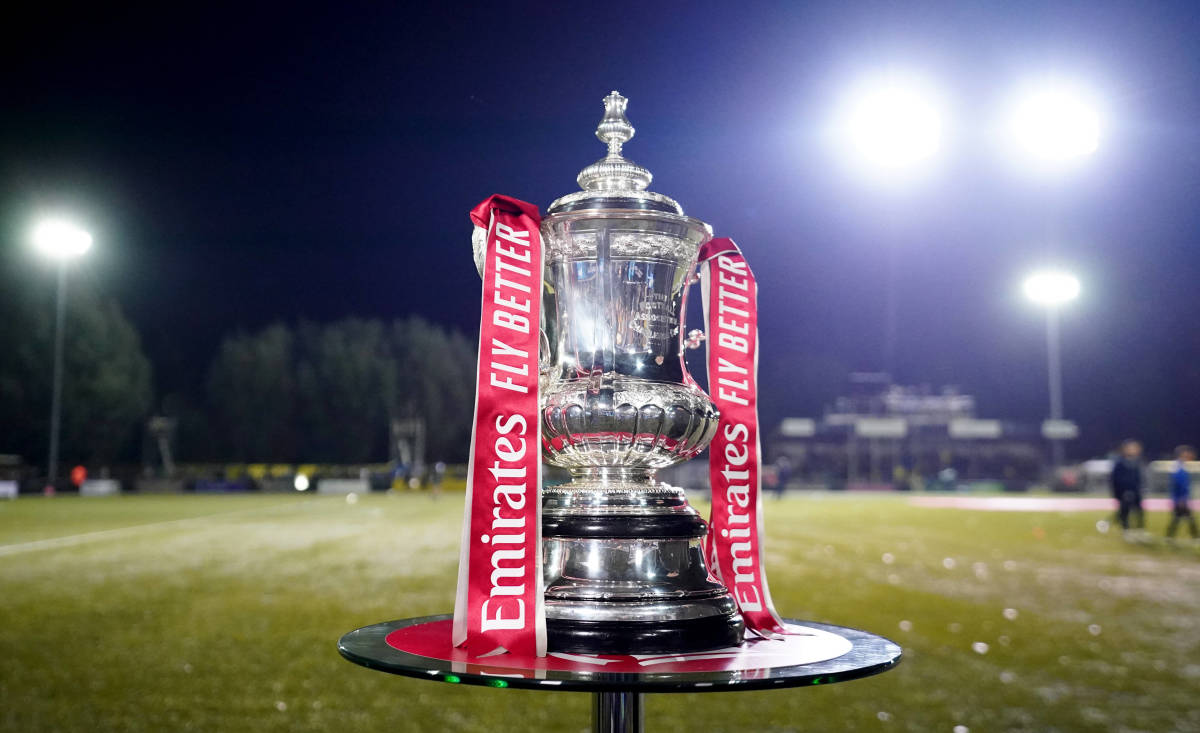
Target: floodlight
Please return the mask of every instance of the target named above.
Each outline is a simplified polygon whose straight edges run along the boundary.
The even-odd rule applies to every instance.
[[[939,153],[943,129],[943,109],[939,97],[928,84],[911,77],[890,75],[858,85],[848,94],[838,122],[838,134],[854,163],[870,175],[885,178],[916,173]]]
[[[1005,131],[1010,149],[1028,161],[1043,165],[1060,164],[1091,155],[1098,149],[1101,132],[1099,105],[1092,95],[1078,86],[1060,82],[1046,82],[1025,88],[1015,95],[1008,112]]]
[[[1047,270],[1035,273],[1028,277],[1024,283],[1024,292],[1029,299],[1039,304],[1051,306],[1067,302],[1077,297],[1080,292],[1080,281],[1068,272]]]
[[[54,219],[41,222],[35,227],[32,239],[39,252],[51,258],[59,260],[68,260],[86,253],[92,245],[92,238],[90,234],[65,220]]]

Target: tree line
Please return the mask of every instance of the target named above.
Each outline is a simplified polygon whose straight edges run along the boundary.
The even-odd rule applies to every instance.
[[[200,385],[191,393],[156,401],[150,364],[137,331],[116,303],[81,290],[69,294],[66,321],[61,444],[63,462],[98,466],[140,461],[148,417],[159,413],[176,419],[175,455],[181,461],[326,462],[365,462],[387,460],[390,425],[394,419],[423,418],[425,422],[428,460],[463,461],[466,457],[474,390],[475,347],[462,335],[416,317],[391,320],[349,318],[330,323],[274,324],[257,331],[232,333],[221,341]],[[15,289],[0,295],[0,454],[18,454],[28,463],[43,464],[48,444],[54,329],[53,293],[35,288],[20,296]]]
[[[206,386],[212,439],[217,453],[235,461],[318,462],[364,462],[386,458],[391,420],[417,417],[425,419],[427,457],[432,460],[464,460],[469,439],[475,372],[475,348],[462,336],[415,317],[387,322],[376,320],[348,319],[328,324],[302,323],[295,327],[277,323],[256,333],[230,336],[223,341],[209,371]]]

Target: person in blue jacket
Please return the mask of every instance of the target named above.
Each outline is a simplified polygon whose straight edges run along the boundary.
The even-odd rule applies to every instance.
[[[1142,508],[1143,467],[1141,459],[1143,446],[1136,440],[1129,439],[1123,442],[1120,447],[1120,454],[1114,463],[1111,475],[1111,480],[1113,495],[1118,503],[1118,519],[1128,539],[1130,530],[1130,519],[1132,514],[1138,530],[1144,530],[1144,514]]]
[[[1190,507],[1190,475],[1187,468],[1187,463],[1196,460],[1196,451],[1190,446],[1184,445],[1177,448],[1175,453],[1177,460],[1170,477],[1170,493],[1173,507],[1171,520],[1166,533],[1167,539],[1172,539],[1180,521],[1187,519],[1191,536],[1195,540],[1198,536],[1197,524]]]

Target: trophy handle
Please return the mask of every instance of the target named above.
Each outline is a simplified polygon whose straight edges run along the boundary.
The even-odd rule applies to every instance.
[[[484,271],[484,264],[486,249],[487,232],[483,227],[475,226],[472,232],[471,242],[472,246],[473,258],[478,274],[482,279]]]
[[[680,320],[681,327],[679,332],[683,333],[686,328],[686,314],[687,296],[692,287],[700,281],[697,268],[693,267],[692,273],[686,281],[684,285],[684,296],[681,307]],[[686,338],[681,338],[681,345],[689,350],[693,350],[698,349],[707,338],[705,332],[701,329],[694,329],[686,331]]]
[[[539,332],[539,390],[543,396],[548,392],[549,388],[557,382],[553,351],[552,351],[549,337],[545,329],[541,328]]]

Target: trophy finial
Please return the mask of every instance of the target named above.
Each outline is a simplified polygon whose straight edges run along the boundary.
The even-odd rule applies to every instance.
[[[598,126],[595,134],[600,140],[608,145],[608,157],[613,158],[620,157],[623,144],[632,138],[635,133],[635,129],[624,115],[628,100],[614,89],[604,100],[605,114]]]
[[[625,112],[628,100],[615,90],[604,99],[605,113],[596,130],[596,137],[608,146],[608,156],[582,170],[577,178],[580,187],[589,191],[644,191],[653,179],[649,171],[622,156],[622,145],[633,137],[635,130],[626,117]]]

